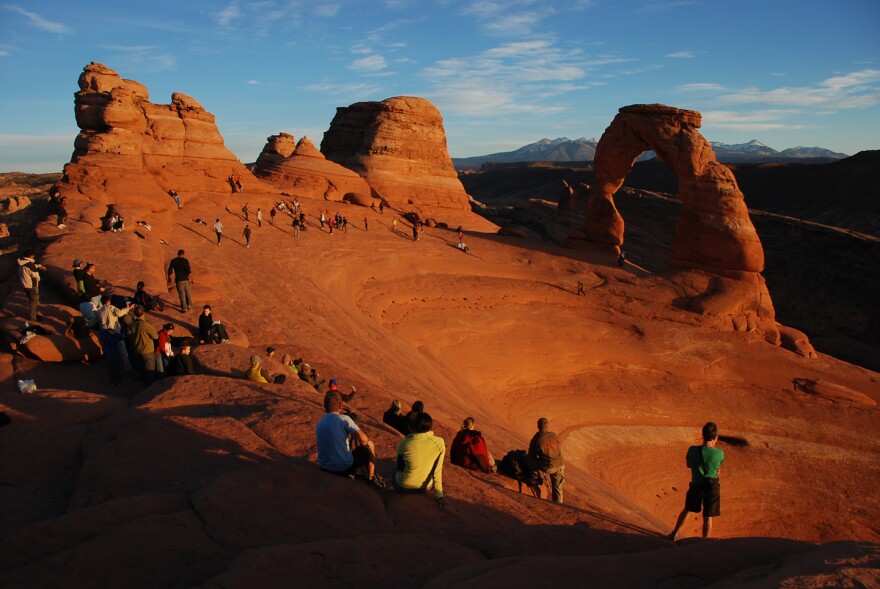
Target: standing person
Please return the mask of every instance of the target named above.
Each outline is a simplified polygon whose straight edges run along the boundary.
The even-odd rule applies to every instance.
[[[167,273],[167,281],[170,288],[173,273],[174,277],[174,281],[179,296],[181,312],[186,313],[191,308],[192,304],[190,285],[194,282],[189,261],[184,256],[184,250],[180,249],[177,253],[177,257],[170,262]]]
[[[550,431],[549,420],[543,417],[538,420],[537,425],[538,430],[531,440],[529,447],[528,454],[535,462],[539,470],[550,476],[552,491],[552,501],[563,504],[563,488],[565,481],[564,472],[565,466],[559,438],[555,432]]]
[[[392,221],[392,230],[395,232],[397,232],[397,227],[398,223],[397,218],[394,218]]]
[[[327,220],[327,224],[329,229],[329,235],[333,235],[334,226],[336,221],[332,218],[331,218]]]
[[[621,250],[620,254],[618,258],[618,264],[621,268],[624,264],[626,259],[626,255],[624,250]]]
[[[219,247],[221,242],[222,236],[223,226],[218,217],[213,227],[217,237],[217,244]]]
[[[100,299],[101,303],[101,307],[96,311],[97,320],[97,324],[102,328],[110,329],[117,332],[121,331],[120,318],[128,313],[131,308],[130,304],[122,309],[120,309],[111,304],[111,297],[106,293],[101,295]]]
[[[29,313],[29,321],[35,322],[42,317],[38,316],[39,296],[40,271],[45,271],[46,267],[35,262],[35,253],[32,251],[27,251],[22,258],[18,258],[18,276],[20,283],[26,294],[30,302]]]
[[[396,470],[392,485],[396,491],[406,493],[419,493],[429,490],[433,490],[436,501],[441,508],[447,508],[448,504],[443,495],[442,480],[443,461],[446,448],[444,440],[432,432],[433,420],[429,414],[422,412],[416,418],[414,432],[407,435],[399,444],[397,449]]]
[[[724,452],[715,447],[718,440],[718,432],[717,425],[712,422],[707,422],[702,429],[703,444],[699,446],[690,446],[686,454],[686,466],[691,469],[692,477],[686,496],[685,505],[678,518],[673,531],[667,537],[674,542],[685,521],[689,512],[698,513],[702,510],[703,519],[702,536],[706,538],[710,537],[712,526],[712,518],[720,515],[720,483],[718,475],[724,460]]]
[[[276,208],[274,205],[270,211],[270,222],[274,227],[275,223],[275,218],[277,213]]]
[[[171,189],[167,192],[173,199],[177,205],[178,209],[183,209],[182,204],[179,195],[175,189]]]
[[[382,199],[379,204],[379,210],[380,214],[384,214],[384,202]]]
[[[98,334],[104,356],[104,362],[106,363],[110,380],[112,386],[117,386],[121,384],[124,367],[123,353],[125,349],[123,342],[126,334],[106,328],[101,328]]]
[[[347,233],[347,228],[348,224],[347,217],[343,216],[342,219],[342,229],[344,233]]]
[[[159,366],[160,356],[155,353],[155,341],[159,337],[154,327],[144,318],[145,312],[142,306],[136,305],[133,310],[135,318],[129,328],[134,350],[139,355],[143,369],[142,376],[144,387],[149,386],[160,372]]]
[[[81,300],[85,292],[84,279],[85,273],[83,260],[78,259],[73,260],[73,275],[76,286],[76,294]]]
[[[85,292],[84,296],[85,300],[90,300],[97,305],[96,306],[100,304],[100,295],[106,291],[105,287],[101,286],[101,282],[94,276],[95,270],[95,264],[91,263],[87,263],[84,269],[83,282]]]
[[[171,342],[175,328],[174,324],[170,323],[165,323],[162,328],[158,333],[158,340],[155,352],[159,357],[157,360],[157,373],[169,374],[169,370],[174,357]]]
[[[292,221],[292,226],[294,238],[299,236],[299,219],[295,216]]]
[[[249,208],[249,204],[246,202],[241,209],[245,216],[246,223],[248,220],[249,222],[249,214],[250,210]]]
[[[56,226],[61,229],[65,229],[65,223],[67,216],[67,208],[66,210],[67,201],[66,197],[62,196],[56,198]]]
[[[412,229],[413,241],[418,241],[419,239],[419,231],[417,223],[413,223]]]
[[[374,445],[349,416],[342,414],[342,400],[338,392],[332,391],[326,394],[324,399],[325,415],[316,426],[317,455],[319,465],[322,470],[341,476],[354,476],[359,469],[363,469],[369,485],[375,488],[385,488],[385,482],[375,471],[375,462]]]
[[[320,214],[320,221],[321,229],[323,230],[325,222],[326,222],[326,216],[323,210],[322,210]]]
[[[243,232],[243,236],[245,240],[246,244],[246,248],[250,248],[251,230],[250,225],[246,225]]]
[[[263,216],[261,208],[258,208],[257,211],[256,216],[258,227],[261,227],[262,225]]]
[[[364,220],[364,228],[365,232],[368,231],[368,219],[365,215]]]

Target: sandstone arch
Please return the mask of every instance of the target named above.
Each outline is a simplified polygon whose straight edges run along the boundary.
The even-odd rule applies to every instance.
[[[729,327],[738,330],[762,331],[770,342],[780,342],[772,302],[761,273],[764,267],[763,249],[734,176],[730,169],[717,161],[709,143],[697,130],[701,124],[701,113],[658,104],[629,106],[621,108],[599,141],[594,158],[595,180],[587,205],[584,233],[588,241],[613,246],[623,245],[624,221],[612,199],[642,152],[652,150],[676,175],[679,181],[679,198],[682,204],[671,247],[669,265],[673,272],[672,278],[688,290],[691,309],[699,313],[730,317]]]
[[[670,268],[699,269],[723,276],[740,277],[740,273],[762,272],[764,265],[763,248],[749,216],[742,194],[730,169],[717,161],[709,143],[697,130],[701,124],[701,116],[699,112],[656,104],[622,107],[598,143],[595,156],[595,181],[588,204],[584,231],[589,241],[616,246],[623,244],[624,221],[614,205],[613,194],[618,190],[640,154],[651,149],[671,168],[679,179],[679,196],[682,206],[670,252]]]

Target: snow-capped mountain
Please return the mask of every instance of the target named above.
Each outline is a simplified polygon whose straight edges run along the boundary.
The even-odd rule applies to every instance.
[[[455,168],[461,170],[469,170],[478,169],[484,163],[504,163],[538,161],[560,162],[593,161],[598,140],[583,138],[573,140],[563,137],[554,139],[545,138],[512,151],[465,158],[452,158]],[[847,154],[839,153],[818,147],[797,147],[778,151],[755,139],[754,139],[744,144],[726,144],[719,142],[709,142],[718,160],[722,162],[758,162],[814,158],[837,159],[847,158]],[[653,152],[647,152],[638,159],[643,160],[653,157]]]

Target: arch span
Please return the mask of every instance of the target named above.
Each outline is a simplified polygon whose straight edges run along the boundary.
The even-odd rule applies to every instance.
[[[699,273],[704,274],[703,286],[691,291],[690,308],[696,312],[732,317],[731,326],[736,330],[760,329],[770,341],[779,342],[772,303],[761,273],[764,267],[763,247],[752,223],[742,194],[731,170],[717,161],[709,142],[698,132],[701,122],[701,113],[658,104],[623,106],[603,135],[597,146],[594,160],[595,180],[587,205],[584,233],[588,241],[613,246],[623,245],[624,220],[615,206],[613,196],[621,186],[641,152],[652,150],[676,175],[679,182],[679,198],[682,204],[670,252],[669,266],[677,275]],[[689,277],[686,282],[695,284]]]

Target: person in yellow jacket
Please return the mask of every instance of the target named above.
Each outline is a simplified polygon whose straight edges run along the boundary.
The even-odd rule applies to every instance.
[[[414,422],[414,431],[406,436],[398,445],[396,471],[393,481],[394,490],[404,493],[419,493],[429,490],[433,490],[435,498],[442,509],[449,506],[443,494],[442,481],[443,462],[446,448],[444,440],[432,432],[433,420],[429,414],[422,412],[417,415]]]

